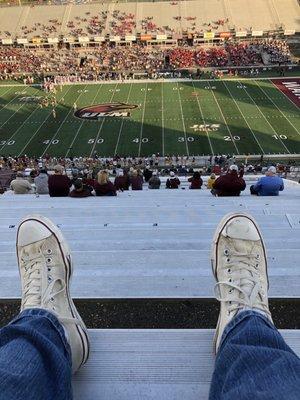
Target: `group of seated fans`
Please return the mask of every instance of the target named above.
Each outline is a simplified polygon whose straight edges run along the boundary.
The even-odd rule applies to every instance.
[[[130,169],[123,168],[119,165],[115,171],[116,175],[113,182],[110,180],[109,171],[104,169],[98,171],[96,174],[91,172],[79,173],[75,173],[70,177],[66,175],[64,166],[58,164],[54,168],[54,170],[48,173],[46,169],[42,168],[38,171],[33,169],[27,178],[22,171],[18,171],[15,177],[9,184],[10,193],[19,194],[30,194],[43,195],[48,194],[52,197],[67,197],[80,198],[92,196],[116,196],[118,192],[130,190],[143,190],[144,183],[148,185],[148,189],[160,189],[162,183],[157,170],[152,170],[149,165],[143,169],[130,167]],[[219,197],[228,196],[239,196],[246,188],[246,183],[243,177],[244,173],[244,168],[239,169],[236,164],[232,164],[226,171],[218,171],[219,177],[213,171],[206,181],[205,186],[211,191],[212,195]],[[275,166],[270,166],[266,172],[266,175],[258,179],[256,183],[249,188],[252,195],[267,196],[277,196],[284,188],[283,179],[277,175]],[[200,171],[195,170],[189,179],[188,177],[189,189],[195,190],[200,189],[205,185]],[[175,171],[171,169],[165,183],[165,189],[179,189],[181,182]]]

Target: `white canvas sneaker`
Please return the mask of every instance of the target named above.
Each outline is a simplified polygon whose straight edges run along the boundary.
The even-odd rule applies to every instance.
[[[46,310],[55,314],[65,329],[67,339],[71,347],[72,359],[72,371],[75,372],[87,361],[89,353],[89,341],[86,328],[71,298],[69,290],[70,280],[72,273],[72,264],[70,251],[66,242],[60,230],[48,218],[37,215],[31,215],[24,218],[19,224],[16,243],[19,268],[22,286],[22,297],[21,310],[35,308],[41,308]]]
[[[217,352],[221,339],[223,333],[226,326],[240,310],[255,310],[264,314],[272,321],[268,305],[268,281],[266,252],[261,233],[255,221],[251,216],[241,213],[233,213],[225,216],[221,221],[216,230],[213,241],[212,252],[212,269],[217,283],[215,287],[215,296],[220,302],[220,310],[218,322],[215,334],[214,345],[215,352]]]

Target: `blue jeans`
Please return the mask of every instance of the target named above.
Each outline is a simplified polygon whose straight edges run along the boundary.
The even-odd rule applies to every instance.
[[[255,400],[298,400],[300,388],[300,360],[286,344],[281,336],[272,324],[260,314],[250,311],[246,311],[238,314],[226,328],[223,335],[221,345],[216,360],[215,370],[213,376],[210,394],[210,400],[242,400],[246,399]],[[63,329],[55,316],[41,309],[33,309],[24,311],[14,320],[0,331],[0,400],[72,400],[71,377],[71,362],[70,349],[65,337]]]
[[[300,400],[300,360],[295,353],[291,350],[273,324],[261,314],[250,310],[241,312],[228,324],[224,331],[219,350],[217,354],[210,392],[209,400]]]

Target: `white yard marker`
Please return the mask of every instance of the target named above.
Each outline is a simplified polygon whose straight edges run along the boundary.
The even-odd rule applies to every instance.
[[[83,120],[80,125],[76,132],[76,133],[65,155],[65,159],[69,154],[70,150],[72,149],[74,144],[81,129],[83,125],[84,121],[85,120]],[[92,102],[92,106],[94,104],[99,92],[103,85],[102,83],[98,88]],[[86,91],[83,92],[86,93]]]
[[[235,104],[242,116],[247,125],[251,132],[254,138],[263,154],[265,154],[265,152],[261,145],[252,129],[249,124],[238,104],[227,85],[226,82],[222,82],[226,89],[230,95]],[[241,85],[244,90],[246,90],[244,85]]]
[[[269,99],[277,109],[283,116],[294,129],[297,133],[299,136],[300,134],[300,133],[296,127],[294,125],[286,116],[282,111],[274,102],[272,99],[259,84],[255,81],[256,84],[259,88],[265,95],[265,96],[269,98]]]
[[[183,113],[182,103],[181,100],[180,91],[179,89],[177,90],[178,94],[179,102],[181,110],[181,116],[184,133],[184,135],[186,146],[186,150],[187,156],[189,156],[189,152],[187,136],[185,123]],[[179,87],[177,81],[177,88]]]
[[[260,108],[250,94],[245,88],[244,90],[245,92],[251,100],[256,107],[267,123],[273,131],[275,135],[277,135],[282,145],[290,155],[291,153],[284,143],[281,139],[280,136],[271,124],[269,120],[267,119],[265,115],[261,110]],[[256,79],[255,82],[257,85]]]
[[[30,138],[22,149],[18,156],[20,156],[25,153],[24,152],[27,147],[35,137],[40,130],[52,114],[52,110],[51,110],[48,115],[46,119],[44,119]],[[69,92],[72,86],[70,86],[66,94],[65,95]],[[64,95],[61,96],[64,97]],[[51,144],[51,141],[50,142]]]
[[[214,99],[217,105],[222,117],[228,132],[230,136],[232,142],[236,150],[237,154],[241,154],[240,153],[236,144],[234,138],[224,115],[217,99],[213,90],[210,92],[212,92]],[[210,86],[210,83],[209,84]]]
[[[145,95],[144,98],[143,109],[141,123],[140,136],[139,140],[139,144],[138,157],[140,157],[141,150],[142,138],[143,130],[144,120],[146,104],[146,101],[148,89],[148,83],[146,83]]]
[[[123,117],[122,120],[119,131],[117,140],[115,148],[114,155],[118,154],[117,153],[117,149],[120,141],[121,134],[123,129],[125,119]],[[133,83],[131,83],[126,102],[128,104],[131,93]]]
[[[102,121],[96,136],[95,141],[93,145],[90,154],[90,156],[91,158],[95,150],[95,148],[97,144],[100,134],[102,130],[102,128],[106,119],[107,118],[103,117]],[[113,99],[116,92],[117,92],[118,82],[115,86],[110,99],[109,102],[110,103],[111,103]]]
[[[211,141],[208,131],[203,112],[202,108],[199,101],[199,97],[198,95],[194,96],[196,97],[198,106],[204,126],[205,126],[205,130],[210,147],[211,151],[211,153],[214,157],[214,152]],[[193,80],[192,82],[194,91],[196,90]]]

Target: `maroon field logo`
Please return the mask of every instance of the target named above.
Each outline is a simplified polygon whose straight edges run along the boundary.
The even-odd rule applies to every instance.
[[[75,117],[88,120],[98,120],[105,117],[128,117],[131,115],[129,110],[135,109],[139,106],[130,104],[122,103],[103,103],[105,104],[100,104],[82,108],[75,111],[74,114]]]

